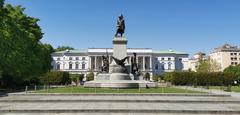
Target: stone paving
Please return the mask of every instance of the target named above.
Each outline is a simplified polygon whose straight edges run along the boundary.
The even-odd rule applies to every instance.
[[[64,95],[58,94],[60,95],[9,95],[11,96],[0,97],[0,115],[45,115],[70,115],[74,114],[95,115],[120,115],[124,114],[131,115],[147,115],[145,114],[153,115],[157,115],[161,114],[168,115],[191,115],[196,114],[201,115],[219,115],[217,114],[226,115],[235,115],[240,114],[240,98],[235,97],[210,95],[197,95],[193,96],[173,95],[160,95],[162,96],[154,95],[150,96],[142,95],[118,96],[108,95],[91,95],[93,94],[87,96],[83,95]]]

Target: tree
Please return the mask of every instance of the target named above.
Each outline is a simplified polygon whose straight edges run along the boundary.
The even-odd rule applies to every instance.
[[[24,9],[20,6],[13,7],[9,4],[3,5],[4,1],[0,1],[0,5],[2,5],[0,12],[0,66],[0,70],[2,70],[2,77],[3,85],[6,86],[22,85],[26,81],[32,81],[37,79],[35,78],[45,73],[51,69],[51,54],[53,50],[52,46],[48,44],[42,44],[40,41],[43,35],[40,27],[38,24],[39,19],[31,17],[24,13]]]
[[[220,71],[221,67],[220,64],[215,61],[216,60],[210,59],[206,59],[208,60],[201,60],[199,61],[199,65],[197,67],[197,72],[215,72]]]
[[[147,71],[144,76],[145,80],[149,81],[150,79],[150,75]]]
[[[72,50],[74,50],[74,48],[69,46],[59,46],[55,49],[56,53],[57,51],[61,51]]]
[[[86,81],[90,81],[94,80],[94,74],[95,73],[91,72],[87,74],[86,77]]]
[[[6,0],[0,0],[0,8],[2,8],[4,4],[4,1]]]
[[[224,73],[225,72],[233,73],[235,75],[236,79],[238,82],[239,84],[240,80],[240,64],[239,64],[235,66],[230,65],[230,66],[224,69]]]

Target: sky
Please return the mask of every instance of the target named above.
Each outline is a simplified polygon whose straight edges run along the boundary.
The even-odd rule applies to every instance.
[[[179,51],[188,53],[191,55],[200,51],[204,52],[208,54],[215,48],[227,43],[236,46],[240,46],[240,0],[6,0],[6,3],[9,3],[13,5],[20,5],[25,8],[25,13],[30,16],[40,19],[39,24],[41,27],[44,34],[41,42],[50,44],[54,47],[61,46],[70,46],[76,49],[99,48],[112,48],[112,42],[116,29],[116,21],[119,14],[123,14],[125,20],[126,28],[124,36],[128,39],[128,48],[150,48],[158,50],[167,50],[171,49],[175,51]]]

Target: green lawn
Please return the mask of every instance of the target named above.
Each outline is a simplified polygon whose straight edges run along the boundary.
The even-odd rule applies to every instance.
[[[233,92],[240,92],[240,86],[232,86],[231,89]],[[222,86],[210,86],[209,88],[211,89],[222,90],[225,88]]]
[[[135,89],[118,89],[102,88],[91,88],[75,87],[67,87],[63,88],[55,88],[47,90],[37,90],[36,93],[203,93],[205,92],[201,92],[189,90],[176,88],[170,87],[165,87],[153,88],[145,89],[147,88]]]

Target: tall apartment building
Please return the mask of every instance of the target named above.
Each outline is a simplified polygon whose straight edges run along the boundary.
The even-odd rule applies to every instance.
[[[209,56],[210,56],[210,59],[212,59],[216,61],[216,62],[220,64],[221,68],[221,72],[222,71],[226,68],[231,65],[235,65],[240,64],[240,49],[236,46],[232,46],[228,44],[224,44],[223,46],[216,48],[214,48],[213,52],[211,52]]]

